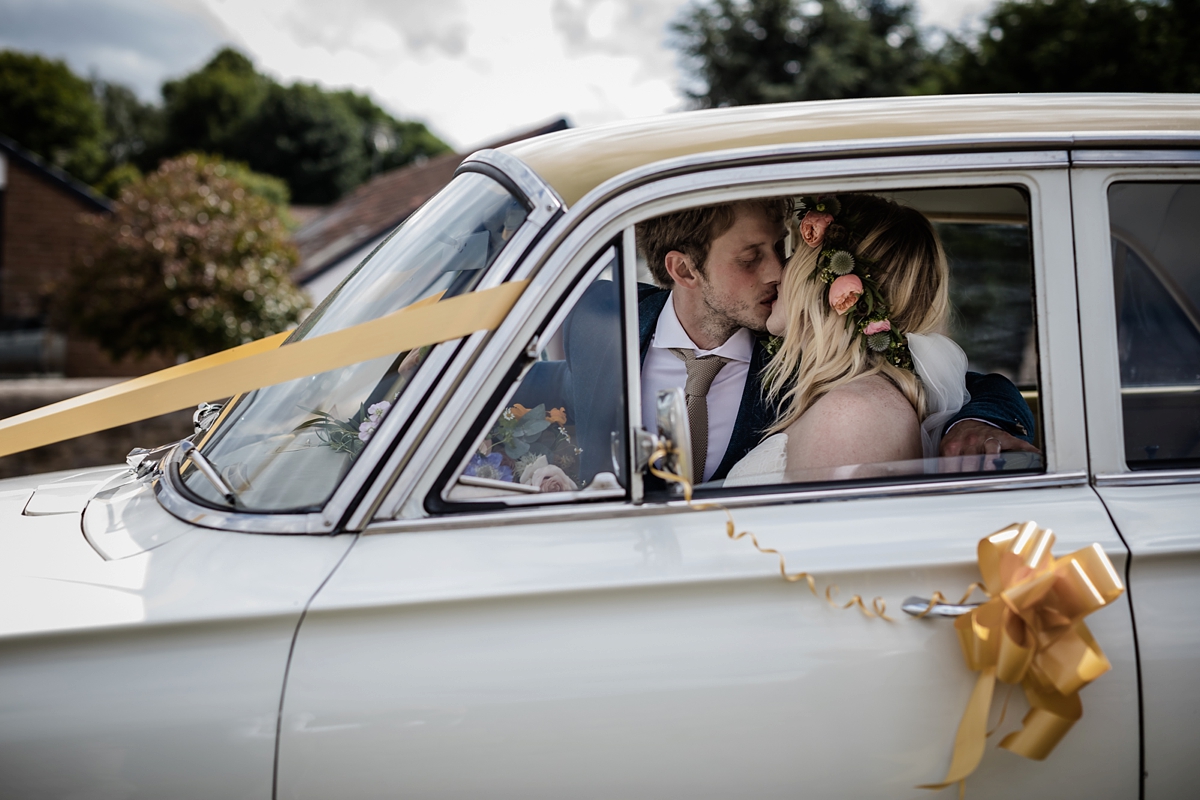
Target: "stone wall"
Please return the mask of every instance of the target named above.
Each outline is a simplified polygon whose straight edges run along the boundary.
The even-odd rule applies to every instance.
[[[83,468],[123,462],[127,453],[134,447],[153,447],[189,436],[193,431],[190,410],[185,410],[32,450],[0,458],[0,478],[62,470]],[[0,418],[6,418],[115,383],[118,379],[32,379],[0,380]]]

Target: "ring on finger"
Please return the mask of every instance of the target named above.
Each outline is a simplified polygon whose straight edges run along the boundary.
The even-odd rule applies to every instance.
[[[1002,449],[1000,440],[995,437],[987,437],[984,442],[984,449],[986,454],[988,451],[988,443],[993,441],[997,443],[997,447],[996,454],[1000,453]]]

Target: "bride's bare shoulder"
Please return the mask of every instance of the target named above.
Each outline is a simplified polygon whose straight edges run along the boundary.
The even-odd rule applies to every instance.
[[[856,379],[825,394],[798,420],[788,429],[790,443],[796,447],[788,456],[811,466],[827,466],[920,458],[919,421],[913,407],[891,382],[877,374]]]

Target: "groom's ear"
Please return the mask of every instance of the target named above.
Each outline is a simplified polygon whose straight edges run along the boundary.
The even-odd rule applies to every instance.
[[[675,284],[688,288],[693,288],[697,286],[699,281],[699,274],[695,267],[692,258],[680,251],[672,250],[667,253],[664,260],[665,269]]]

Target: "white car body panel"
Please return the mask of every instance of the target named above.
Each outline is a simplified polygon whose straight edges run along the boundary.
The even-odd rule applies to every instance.
[[[276,722],[288,652],[303,606],[347,550],[353,537],[279,537],[212,531],[185,524],[159,508],[147,484],[107,509],[113,528],[176,534],[160,546],[108,561],[84,539],[80,513],[20,516],[33,487],[10,481],[0,484],[0,511],[6,521],[0,532],[0,756],[0,797],[269,798],[272,793]]]
[[[364,536],[316,598],[299,633],[289,677],[281,733],[279,798],[412,796],[625,797],[769,797],[925,797],[915,785],[940,780],[975,674],[965,669],[951,620],[913,620],[897,610],[907,593],[959,593],[978,577],[975,542],[1014,519],[1036,519],[1057,531],[1056,555],[1099,541],[1122,570],[1125,550],[1092,489],[1082,486],[1021,492],[786,505],[735,510],[737,523],[786,555],[790,570],[804,569],[865,598],[883,595],[896,622],[868,619],[855,609],[839,610],[780,578],[776,559],[726,537],[723,513],[682,510],[625,519],[472,528],[468,517],[460,529]],[[1084,695],[1086,719],[1045,763],[990,751],[970,783],[971,797],[1058,797],[1066,785],[1098,798],[1136,796],[1138,763],[1137,672],[1127,604],[1122,599],[1088,621],[1115,668]],[[1009,727],[1025,713],[1024,700],[1018,689],[1009,708]]]

